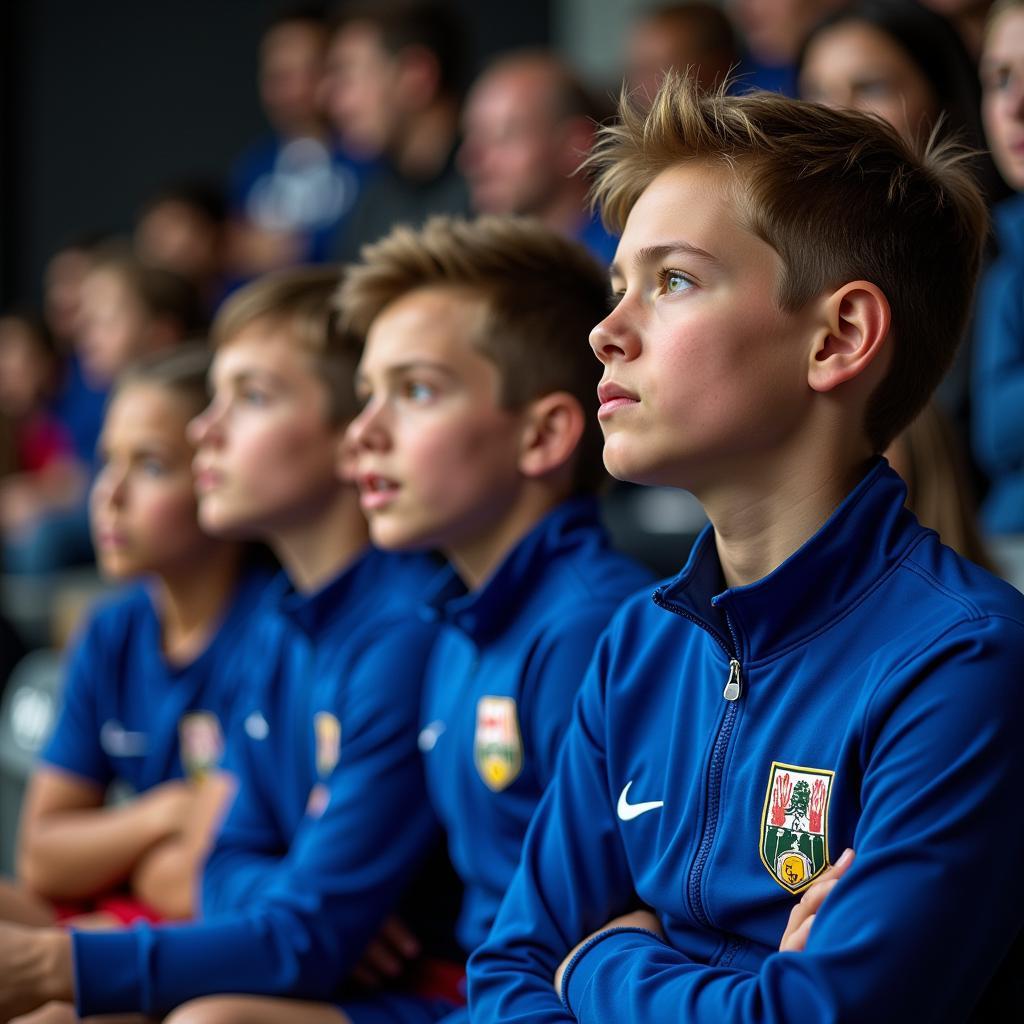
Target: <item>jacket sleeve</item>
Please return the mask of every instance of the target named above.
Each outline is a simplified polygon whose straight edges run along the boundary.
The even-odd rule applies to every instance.
[[[304,819],[285,856],[243,906],[200,923],[169,927],[139,927],[114,933],[73,933],[76,1001],[80,1015],[137,1011],[156,1016],[189,999],[222,991],[323,1000],[333,996],[383,919],[397,901],[436,837],[436,824],[427,802],[420,758],[416,743],[420,677],[435,633],[423,623],[412,623],[378,631],[344,682],[348,703],[341,758],[328,780],[329,798],[322,815]]]
[[[753,973],[689,961],[655,936],[631,931],[606,933],[586,947],[563,979],[565,1006],[577,1020],[716,1022],[727,1019],[765,1022],[965,1020],[1019,929],[1024,911],[1024,889],[1018,871],[1024,851],[1024,827],[1014,810],[1024,781],[1024,756],[1019,738],[1024,721],[1018,671],[1024,654],[1024,627],[994,619],[960,626],[910,661],[877,691],[863,729],[862,815],[855,834],[856,861],[819,912],[804,953],[773,953]],[[506,1008],[520,1005],[509,967],[563,913],[576,888],[571,876],[558,877],[558,863],[535,849],[545,838],[541,826],[492,937],[471,972],[471,995],[481,991],[497,1020],[515,1020]],[[583,849],[588,841],[576,824],[564,831]]]
[[[984,279],[980,295],[975,348],[972,398],[974,450],[979,463],[991,474],[997,475],[1024,466],[1024,274],[1010,261],[1005,258],[993,264]]]
[[[488,939],[470,959],[468,971],[470,1008],[472,1020],[550,1024],[574,1019],[563,1008],[553,987],[553,975],[566,954],[581,938],[636,904],[633,886],[609,801],[604,751],[603,667],[606,639],[602,640],[582,686],[572,721],[560,753],[555,776],[540,803],[525,840],[522,857]]]

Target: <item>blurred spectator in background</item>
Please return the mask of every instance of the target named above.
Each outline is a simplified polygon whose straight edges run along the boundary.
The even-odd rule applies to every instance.
[[[101,233],[93,232],[69,240],[49,259],[44,276],[44,315],[62,364],[59,369],[60,377],[53,403],[54,412],[70,433],[77,458],[85,464],[92,460],[103,419],[106,388],[92,386],[85,380],[75,344],[80,324],[82,283],[93,261],[95,252],[108,237]]]
[[[598,217],[590,213],[587,197],[589,179],[578,168],[591,149],[599,110],[581,80],[563,61],[550,53],[531,51],[503,56],[486,69],[468,93],[463,121],[464,141],[458,160],[469,186],[472,205],[475,213],[532,216],[559,233],[583,243],[604,266],[613,260],[617,240],[605,231]]]
[[[1006,193],[990,158],[986,155],[980,115],[981,94],[973,64],[956,31],[943,17],[911,0],[859,0],[827,16],[812,29],[798,59],[800,97],[807,99],[877,114],[909,139],[924,142],[941,117],[944,134],[955,137],[976,154],[971,162],[974,175],[991,202]],[[956,433],[965,439],[969,434],[970,408],[970,344],[961,344],[953,366],[939,387],[936,398],[955,424]]]
[[[951,22],[960,35],[972,59],[977,61],[981,53],[985,22],[993,0],[921,0],[925,5]]]
[[[238,281],[287,265],[323,261],[329,257],[332,238],[357,197],[362,168],[340,150],[333,141],[320,105],[327,32],[324,17],[314,10],[283,13],[268,27],[261,42],[259,72],[260,99],[273,134],[244,154],[233,170],[230,189],[231,227],[227,266]]]
[[[200,327],[199,299],[193,284],[170,271],[144,265],[126,247],[109,245],[94,251],[81,283],[76,344],[84,378],[95,390],[105,392],[119,372],[139,357],[176,343]],[[92,560],[86,501],[87,485],[95,468],[92,454],[80,462],[74,491],[63,496],[61,507],[40,510],[15,533],[4,538],[4,568],[15,573],[45,573]]]
[[[892,467],[900,474],[908,488],[907,505],[923,525],[935,530],[944,543],[975,563],[993,572],[997,570],[979,532],[970,477],[964,451],[948,419],[934,402],[930,402],[916,419],[893,442],[885,454]]]
[[[810,29],[826,14],[840,6],[841,0],[728,0],[728,6],[746,44],[747,51],[742,67],[742,83],[749,88],[762,88],[797,96],[796,63],[799,52]]]
[[[732,68],[740,63],[738,43],[731,23],[719,6],[699,0],[691,2],[673,3],[644,10],[633,21],[626,40],[626,62],[625,85],[646,106],[654,96],[666,71],[672,68],[684,72],[690,67],[703,88],[709,88],[724,80]]]
[[[135,251],[142,262],[171,271],[191,281],[198,291],[204,312],[211,317],[225,292],[225,252],[227,213],[226,200],[222,190],[215,185],[197,181],[184,181],[165,186],[149,199],[143,207],[136,222],[133,239]]]
[[[59,376],[59,358],[52,338],[42,321],[29,314],[10,313],[0,317],[0,533],[7,543],[15,543],[31,529],[32,524],[51,511],[70,507],[81,494],[85,484],[84,471],[75,458],[70,434],[49,408]]]
[[[362,245],[379,239],[400,221],[417,227],[432,213],[464,214],[470,210],[466,185],[456,166],[459,107],[465,70],[460,19],[447,4],[433,0],[357,0],[344,6],[334,26],[331,43],[331,66],[325,103],[343,145],[359,153],[382,153],[382,161],[365,186],[336,243],[335,256],[345,261],[355,260]]]
[[[984,275],[979,293],[973,383],[973,444],[975,457],[989,476],[991,487],[982,508],[982,524],[991,533],[1024,533],[1024,196],[1018,195],[1004,202],[994,214],[999,256]],[[1008,185],[1019,192],[1024,191],[1024,0],[1003,0],[993,6],[981,58],[984,127],[995,162]]]

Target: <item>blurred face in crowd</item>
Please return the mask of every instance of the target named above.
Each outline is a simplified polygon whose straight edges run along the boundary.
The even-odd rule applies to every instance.
[[[16,317],[0,317],[0,415],[17,422],[36,409],[52,382],[54,367],[52,359],[28,324]]]
[[[78,348],[84,372],[89,380],[102,385],[109,384],[123,368],[143,350],[152,321],[140,299],[129,286],[123,275],[110,268],[97,267],[86,275],[81,288],[81,310]]]
[[[59,251],[51,258],[46,268],[44,283],[44,303],[46,320],[55,338],[65,342],[73,339],[79,328],[82,283],[91,265],[91,259],[87,253],[79,249],[68,248]]]
[[[220,265],[220,234],[218,226],[200,211],[187,203],[175,200],[168,200],[152,206],[140,220],[135,231],[135,249],[141,259],[154,266],[169,270],[189,280],[201,281],[218,272]]]
[[[385,548],[436,547],[452,557],[487,549],[499,524],[512,506],[520,478],[519,463],[523,414],[501,408],[498,367],[477,349],[472,340],[484,314],[479,301],[450,288],[432,287],[411,292],[389,304],[371,325],[357,375],[357,390],[366,405],[351,425],[348,437],[356,452],[356,473],[362,504],[374,542]]]
[[[381,46],[379,31],[370,23],[356,21],[346,24],[333,35],[328,47],[327,70],[323,85],[323,101],[329,120],[346,147],[356,154],[369,157],[379,154],[388,146],[394,129],[395,114],[394,106],[398,80],[397,60]]]
[[[700,33],[681,19],[671,18],[647,17],[635,21],[630,30],[626,45],[626,70],[625,77],[627,88],[638,95],[645,103],[653,99],[667,70],[695,68],[699,83],[704,87],[709,87],[717,80],[723,79],[730,69],[731,54],[705,50],[701,44]]]
[[[794,61],[806,36],[817,21],[840,4],[835,0],[731,0],[730,7],[741,32],[754,56],[768,64],[787,64]]]
[[[208,554],[214,542],[199,529],[191,465],[194,451],[186,439],[186,428],[192,409],[188,400],[168,389],[150,383],[131,383],[116,394],[108,409],[99,443],[101,468],[91,491],[90,512],[94,544],[102,571],[117,579],[145,573],[172,575],[194,570]]]
[[[926,77],[902,47],[885,32],[865,22],[843,22],[816,34],[806,52],[800,78],[800,91],[802,98],[837,108],[848,108],[878,115],[890,124],[906,138],[912,140],[928,132],[938,113],[938,102]]]
[[[990,28],[981,59],[981,75],[983,90],[982,109],[986,135],[995,163],[1006,182],[1017,190],[1024,189],[1024,9],[1011,9],[1000,15]]]
[[[197,448],[195,468],[201,523],[214,534],[272,539],[319,517],[336,495],[335,460],[344,431],[329,420],[329,396],[311,355],[297,348],[286,325],[263,317],[252,322],[218,348],[211,371],[212,403],[191,423],[188,434]]]
[[[464,117],[464,142],[459,159],[470,188],[473,207],[478,213],[538,215],[559,193],[584,156],[590,133],[582,118],[558,119],[555,107],[557,99],[551,73],[542,64],[525,62],[497,68],[481,77],[469,94]]]
[[[266,34],[261,45],[259,83],[261,100],[268,119],[276,130],[285,135],[296,135],[315,131],[319,121],[318,91],[323,70],[324,32],[315,25],[296,21],[284,23],[273,28]]]

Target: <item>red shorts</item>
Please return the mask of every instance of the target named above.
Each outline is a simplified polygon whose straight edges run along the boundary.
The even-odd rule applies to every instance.
[[[93,900],[79,903],[61,903],[53,904],[58,923],[65,923],[79,916],[100,913],[110,915],[121,925],[129,925],[139,921],[146,921],[152,923],[158,923],[163,919],[155,910],[127,894],[113,893],[101,896]]]

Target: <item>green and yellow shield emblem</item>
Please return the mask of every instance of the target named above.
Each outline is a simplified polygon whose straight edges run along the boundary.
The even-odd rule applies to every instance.
[[[829,865],[827,826],[829,803],[834,775],[832,771],[772,762],[761,822],[761,860],[774,879],[788,892],[800,893]]]
[[[484,696],[478,701],[474,747],[474,759],[478,773],[483,781],[492,791],[499,792],[509,786],[519,774],[522,768],[522,743],[515,700],[510,697]]]

